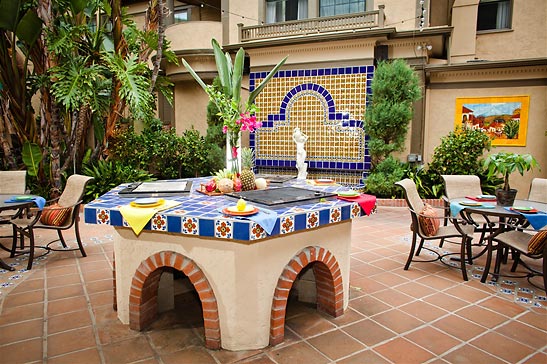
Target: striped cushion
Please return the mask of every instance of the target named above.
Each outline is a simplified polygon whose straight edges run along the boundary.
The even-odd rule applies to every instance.
[[[58,226],[63,226],[70,214],[73,207],[63,208],[56,203],[49,206],[43,208],[42,213],[40,217],[40,222],[45,225]]]
[[[426,236],[433,236],[437,234],[440,224],[438,216],[435,209],[429,204],[425,204],[424,208],[420,212],[418,216],[418,220],[421,228],[423,232]]]
[[[533,236],[530,240],[528,244],[528,250],[529,254],[541,254],[547,241],[547,230],[541,230]]]

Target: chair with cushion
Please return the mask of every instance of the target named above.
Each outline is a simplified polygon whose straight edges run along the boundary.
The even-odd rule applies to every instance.
[[[27,269],[31,270],[34,256],[35,244],[34,230],[41,229],[56,230],[59,238],[41,247],[48,251],[53,250],[68,251],[79,250],[84,258],[86,254],[81,241],[79,230],[79,212],[86,185],[93,178],[76,174],[69,177],[63,192],[60,197],[56,200],[49,201],[46,207],[32,219],[26,218],[19,218],[11,220],[13,231],[13,240],[11,252],[11,257],[28,252],[29,256]],[[68,249],[62,231],[73,227],[74,229],[78,248]],[[55,249],[50,247],[50,244],[59,240],[65,249]],[[21,247],[26,248],[23,243],[25,236],[29,238],[28,250],[22,250]],[[19,237],[21,248],[17,249],[17,241]]]
[[[529,272],[526,276],[529,282],[534,285],[530,280],[531,276],[543,276],[543,290],[547,290],[547,230],[536,231],[529,229],[528,230],[517,227],[520,230],[512,230],[503,232],[493,237],[493,241],[497,242],[497,251],[494,272],[495,277],[500,275],[501,264],[504,259],[504,251],[508,248],[512,249],[514,261],[511,268],[511,272],[515,272],[519,264],[526,268]],[[522,259],[523,255],[530,259],[537,260],[542,259],[542,271],[533,268]]]
[[[439,260],[446,264],[442,259],[445,256],[434,250],[423,245],[426,240],[452,239],[459,239],[459,241],[447,240],[445,241],[452,243],[460,244],[460,266],[464,280],[468,280],[466,268],[466,259],[461,259],[462,257],[471,256],[471,242],[473,238],[474,227],[472,225],[460,224],[443,224],[447,217],[436,213],[435,209],[423,202],[418,193],[415,183],[409,179],[405,179],[395,183],[399,186],[403,188],[405,197],[411,216],[412,223],[410,228],[413,234],[410,252],[404,268],[406,271],[410,266],[411,262],[431,262]],[[413,260],[414,256],[418,256],[423,248],[435,254],[437,258],[426,260]],[[416,243],[419,236],[420,241],[416,250]]]
[[[547,203],[547,179],[543,178],[534,178],[532,181],[530,190],[528,200],[540,202]]]
[[[442,175],[445,187],[445,194],[443,197],[445,204],[445,216],[450,215],[450,199],[463,198],[469,196],[474,197],[482,195],[481,182],[479,177],[475,175]],[[480,233],[480,237],[476,245],[484,245],[484,239],[486,232],[491,233],[493,228],[491,223],[481,215],[472,217],[468,216],[467,219],[475,225],[475,232]],[[477,255],[480,256],[484,251]],[[442,241],[440,245],[442,248]],[[496,203],[494,201],[490,203]]]

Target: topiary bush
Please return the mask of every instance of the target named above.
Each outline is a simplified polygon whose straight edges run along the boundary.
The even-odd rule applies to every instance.
[[[396,182],[404,178],[405,172],[405,165],[392,156],[389,156],[376,166],[375,171],[367,177],[365,187],[366,192],[374,194],[378,197],[394,198],[401,195],[400,187],[399,189],[395,184]]]

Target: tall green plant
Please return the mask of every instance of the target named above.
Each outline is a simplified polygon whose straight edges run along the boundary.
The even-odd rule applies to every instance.
[[[412,103],[422,97],[418,77],[402,58],[397,60],[380,62],[377,67],[372,82],[372,90],[371,101],[366,111],[364,123],[365,132],[369,137],[368,146],[371,158],[372,170],[393,152],[403,150],[409,123],[412,118],[413,107]]]

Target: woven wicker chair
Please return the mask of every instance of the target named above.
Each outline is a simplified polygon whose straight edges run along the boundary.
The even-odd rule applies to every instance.
[[[434,240],[456,238],[461,240],[458,242],[450,240],[446,240],[447,242],[460,244],[459,261],[463,279],[467,281],[466,261],[465,256],[471,257],[471,242],[473,238],[474,227],[472,225],[460,224],[447,224],[440,226],[437,232],[433,235],[427,236],[419,222],[420,216],[425,217],[421,213],[425,205],[419,195],[415,183],[409,179],[405,179],[395,183],[395,184],[403,188],[405,198],[412,218],[411,229],[413,233],[411,247],[404,269],[407,270],[410,266],[411,262],[431,262],[439,260],[446,264],[442,259],[446,255],[442,255],[434,250],[424,246],[425,240]],[[428,250],[436,255],[436,259],[422,260],[413,260],[414,256],[419,256],[422,249]],[[437,217],[444,222],[447,218],[444,216]],[[416,247],[418,236],[421,240]],[[426,217],[431,219],[431,216]]]
[[[34,230],[39,229],[43,229],[56,230],[59,238],[48,243],[44,246],[38,246],[46,250],[46,254],[52,250],[66,251],[79,250],[84,258],[86,254],[81,241],[79,230],[79,212],[86,185],[93,178],[76,174],[69,177],[64,190],[60,197],[56,200],[49,201],[47,207],[33,218],[19,218],[11,220],[13,231],[13,240],[10,258],[25,253],[29,253],[27,269],[31,270],[34,257],[35,241]],[[41,221],[41,216],[48,207],[52,211],[67,209],[70,210],[66,219],[61,225],[50,225]],[[61,231],[71,229],[74,225],[74,229],[78,248],[68,249]],[[60,241],[64,249],[54,249],[49,246],[55,241]],[[24,243],[25,236],[29,238],[28,251]],[[53,208],[51,205],[52,201],[58,203]],[[17,241],[19,237],[20,245],[17,249]]]

